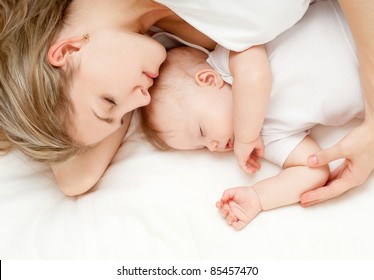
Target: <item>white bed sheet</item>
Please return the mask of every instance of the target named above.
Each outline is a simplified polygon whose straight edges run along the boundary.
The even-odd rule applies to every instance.
[[[279,168],[264,161],[261,170],[254,176],[245,175],[239,168],[232,153],[224,154],[213,154],[206,151],[182,152],[161,152],[156,150],[140,136],[134,120],[126,141],[103,177],[94,189],[87,194],[74,198],[64,196],[57,187],[48,166],[31,162],[19,152],[14,152],[0,158],[0,259],[7,259],[370,259],[374,258],[374,221],[372,217],[374,210],[374,182],[372,177],[361,187],[354,189],[337,199],[309,208],[294,205],[263,212],[242,231],[236,231],[229,227],[219,215],[214,205],[228,186],[247,185],[278,172]],[[354,121],[342,127],[334,128],[318,126],[311,132],[325,148],[333,143],[359,121]]]

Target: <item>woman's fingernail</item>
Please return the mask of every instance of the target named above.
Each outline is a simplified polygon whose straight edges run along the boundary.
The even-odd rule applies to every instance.
[[[302,198],[300,202],[303,204],[305,204],[309,202],[309,200],[304,198],[303,200]]]

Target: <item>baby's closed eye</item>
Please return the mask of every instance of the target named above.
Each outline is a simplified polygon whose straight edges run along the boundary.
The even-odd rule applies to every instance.
[[[200,127],[202,126],[199,127],[200,131],[200,136],[204,137],[205,135],[203,129]]]

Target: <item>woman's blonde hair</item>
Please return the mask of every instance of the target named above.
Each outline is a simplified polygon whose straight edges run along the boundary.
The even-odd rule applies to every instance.
[[[190,47],[177,47],[168,51],[166,59],[160,68],[160,76],[155,80],[154,85],[150,88],[151,102],[149,105],[139,108],[140,126],[148,141],[154,146],[160,150],[168,150],[172,149],[163,138],[165,131],[159,130],[160,124],[157,123],[159,113],[171,115],[167,117],[173,117],[170,111],[177,110],[181,110],[178,106],[188,94],[190,85],[195,83],[194,81],[195,71],[200,64],[206,64],[207,54],[197,49]],[[157,106],[163,106],[161,111]]]
[[[51,65],[47,57],[48,51],[58,33],[66,22],[70,5],[73,0],[0,0],[0,147],[0,151],[6,152],[15,147],[19,149],[34,160],[48,162],[56,162],[64,160],[79,152],[81,148],[74,144],[72,140],[66,134],[68,118],[73,111],[67,93],[73,71],[66,72]]]

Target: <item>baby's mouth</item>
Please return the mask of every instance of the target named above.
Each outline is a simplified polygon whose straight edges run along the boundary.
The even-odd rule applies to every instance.
[[[225,147],[226,150],[230,149],[230,151],[233,147],[233,140],[231,139],[229,139]]]

